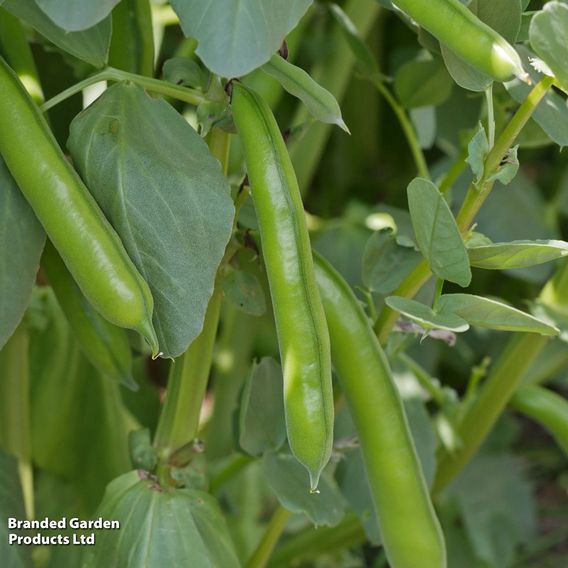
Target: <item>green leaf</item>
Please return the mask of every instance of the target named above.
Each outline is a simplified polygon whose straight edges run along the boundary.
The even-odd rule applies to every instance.
[[[269,484],[281,505],[288,510],[292,512],[306,515],[314,525],[319,526],[323,525],[334,526],[340,522],[344,515],[344,501],[335,482],[324,474],[320,479],[317,492],[313,493],[309,491],[308,477],[305,469],[290,453],[276,454],[269,450],[264,456],[263,461],[264,472]]]
[[[553,90],[549,90],[541,103],[536,108],[533,113],[533,117],[536,123],[541,126],[551,140],[560,146],[568,146],[568,107],[564,98]],[[532,87],[519,79],[515,79],[504,84],[509,93],[518,103],[522,103],[526,98],[530,92]],[[524,70],[528,73],[533,84],[538,83],[543,76],[530,64],[530,60],[536,56],[531,51],[524,46],[516,46],[523,63]]]
[[[555,336],[559,333],[556,328],[533,316],[508,305],[492,299],[468,294],[449,294],[440,296],[438,307],[439,315],[456,315],[466,321],[473,326],[498,330],[520,332],[539,333],[543,335]]]
[[[449,98],[452,88],[452,81],[443,65],[435,60],[426,60],[422,61],[412,61],[402,66],[398,71],[395,77],[394,89],[397,96],[405,108],[413,108],[427,106],[438,106]]]
[[[255,316],[262,316],[266,311],[266,301],[263,289],[257,277],[252,273],[241,270],[230,270],[221,280],[220,284],[225,294],[226,299],[245,313]]]
[[[436,108],[432,106],[426,106],[409,110],[409,116],[415,129],[420,147],[424,149],[430,149],[434,144],[436,137]]]
[[[373,233],[366,244],[363,255],[362,279],[363,283],[370,291],[382,294],[388,294],[395,290],[420,262],[422,256],[414,248],[399,245],[393,233],[389,228]]]
[[[282,369],[276,361],[269,357],[265,357],[259,363],[255,364],[244,386],[239,413],[239,446],[249,454],[255,456],[260,456],[267,450],[278,450],[286,440],[286,429],[284,409]]]
[[[566,56],[566,45],[568,45],[568,6],[564,2],[553,1],[545,3],[544,9],[533,16],[530,27],[530,42],[534,50],[544,61],[553,72],[564,90],[568,92],[568,60]]]
[[[518,150],[518,145],[509,149],[502,160],[499,169],[486,179],[489,181],[499,181],[502,185],[507,185],[513,181],[517,174],[519,169],[519,163],[517,154]]]
[[[9,12],[22,20],[60,48],[74,56],[96,67],[103,67],[107,62],[109,48],[111,36],[111,18],[107,17],[96,25],[86,30],[78,32],[69,32],[54,24],[51,20],[39,7],[34,0],[4,0],[0,5]]]
[[[26,515],[20,483],[20,478],[17,459],[0,450],[0,557],[5,568],[32,568],[31,547],[12,544],[9,543],[9,534],[24,534],[20,531],[8,529],[8,518],[14,518],[20,520],[26,520]]]
[[[204,89],[208,85],[211,75],[194,60],[186,57],[175,57],[165,61],[162,70],[164,80],[168,81],[175,84]]]
[[[431,181],[416,177],[409,185],[407,190],[410,214],[418,247],[429,264],[434,274],[443,279],[456,283],[463,287],[467,287],[471,281],[471,271],[466,249],[455,220],[446,201],[435,185]]]
[[[486,132],[482,124],[480,123],[477,130],[468,145],[468,156],[466,160],[475,176],[476,182],[479,182],[483,177],[484,171],[485,159],[489,151],[489,144]]]
[[[92,27],[108,16],[114,7],[121,0],[35,0],[40,9],[58,26],[67,31],[80,31]]]
[[[309,112],[318,120],[325,123],[336,124],[349,134],[349,130],[343,120],[338,102],[332,94],[320,85],[307,73],[302,69],[290,63],[278,54],[274,54],[269,61],[261,67],[262,71],[277,80],[286,91],[301,100],[306,106]]]
[[[227,181],[202,139],[166,101],[151,99],[136,85],[119,83],[106,91],[96,102],[74,119],[68,144],[77,166],[98,203],[121,237],[130,256],[150,286],[154,299],[154,323],[161,349],[166,357],[178,357],[200,333],[208,302],[213,290],[215,275],[231,233],[234,210]]]
[[[507,269],[529,267],[553,261],[568,255],[568,242],[553,240],[538,240],[536,241],[514,241],[507,243],[495,243],[467,248],[471,265],[483,269],[498,269],[503,270]]]
[[[440,329],[455,332],[463,332],[469,329],[468,323],[463,319],[457,315],[451,312],[445,313],[436,313],[428,306],[414,300],[396,296],[390,296],[385,299],[385,303],[392,309],[400,313],[409,319],[418,323],[425,329]]]
[[[45,241],[45,234],[34,213],[21,193],[2,158],[0,156],[0,350],[7,341],[19,323],[29,303],[39,266],[40,257]]]
[[[131,431],[128,436],[128,440],[130,459],[133,467],[137,469],[142,469],[149,472],[153,472],[157,464],[157,454],[156,450],[152,445],[151,434],[148,428]]]
[[[203,62],[212,72],[225,77],[238,77],[246,74],[267,62],[280,47],[286,35],[293,29],[312,3],[312,0],[241,0],[237,3],[233,0],[219,0],[208,2],[201,0],[171,0],[172,6],[180,18],[182,28],[186,36],[195,38],[198,42],[197,53]]]
[[[215,499],[210,495],[201,491],[185,489],[178,490],[161,488],[155,478],[140,478],[138,472],[132,471],[116,479],[109,484],[96,516],[120,522],[120,530],[101,530],[96,533],[96,547],[86,547],[82,568],[97,568],[105,566],[119,566],[123,568],[161,568],[165,566],[185,566],[190,558],[192,566],[235,568],[240,565],[225,523]]]

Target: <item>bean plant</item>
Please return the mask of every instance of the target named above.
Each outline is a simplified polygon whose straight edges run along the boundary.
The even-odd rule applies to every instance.
[[[531,0],[216,0],[0,0],[0,566],[30,568],[293,567],[454,568],[558,567],[567,564],[568,400],[568,167],[562,148],[568,144],[568,2]]]

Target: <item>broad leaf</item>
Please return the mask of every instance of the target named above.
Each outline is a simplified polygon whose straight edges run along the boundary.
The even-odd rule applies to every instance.
[[[350,133],[343,120],[338,102],[332,94],[316,82],[310,75],[300,68],[287,61],[276,53],[270,58],[269,62],[263,65],[261,69],[267,74],[277,80],[285,90],[302,101],[306,106],[309,112],[318,120],[325,123],[336,124],[345,131]]]
[[[230,302],[244,312],[254,316],[260,316],[264,314],[266,310],[266,300],[264,295],[264,291],[257,277],[252,273],[241,270],[230,270],[221,280],[220,284],[225,294],[225,299]]]
[[[187,57],[175,57],[165,61],[162,70],[164,79],[175,84],[204,89],[207,87],[211,75],[194,60]]]
[[[269,484],[282,506],[292,512],[306,515],[314,525],[319,526],[323,525],[334,526],[340,522],[344,514],[344,501],[334,481],[325,475],[320,478],[317,493],[308,492],[309,485],[305,468],[289,453],[279,454],[270,451],[264,454],[263,463],[264,471]]]
[[[287,34],[293,29],[312,3],[312,0],[241,0],[237,3],[233,0],[171,0],[172,6],[180,18],[182,29],[187,36],[195,38],[198,42],[197,53],[203,62],[212,72],[225,77],[236,77],[244,75],[267,62],[274,52],[278,50]]]
[[[109,484],[96,516],[120,522],[120,530],[101,530],[96,533],[96,547],[86,547],[82,567],[86,568],[111,567],[132,568],[161,568],[165,566],[185,566],[189,558],[193,566],[233,568],[240,566],[224,520],[213,496],[198,490],[161,488],[155,478],[140,477],[138,471],[132,471],[116,479]]]
[[[492,299],[468,294],[450,294],[441,296],[438,305],[439,315],[457,315],[473,326],[506,331],[539,333],[543,335],[555,336],[559,333],[556,328],[533,316],[508,305]]]
[[[530,43],[535,51],[544,61],[553,72],[564,90],[568,92],[568,60],[566,56],[566,46],[568,42],[568,5],[563,2],[552,1],[546,3],[542,11],[538,12],[532,19],[530,29]]]
[[[63,50],[96,67],[101,67],[106,65],[111,36],[111,20],[109,16],[95,26],[86,30],[78,32],[69,32],[56,25],[39,7],[34,0],[4,0],[4,2],[0,1],[0,5],[8,11],[22,20]]]
[[[41,254],[45,241],[45,234],[35,215],[21,193],[3,160],[0,156],[0,350],[7,341],[18,325],[30,300],[38,269]]]
[[[436,107],[432,106],[426,106],[422,107],[414,108],[409,111],[409,116],[415,129],[420,147],[424,149],[428,149],[432,147],[436,138]]]
[[[375,232],[370,238],[365,247],[363,255],[362,279],[363,283],[370,291],[385,294],[393,292],[419,263],[422,256],[414,248],[400,245],[390,229]]]
[[[426,179],[416,178],[409,184],[407,192],[410,213],[418,247],[430,265],[431,269],[438,277],[458,284],[463,287],[467,287],[471,281],[471,271],[466,249],[455,220],[444,197],[433,183]]]
[[[469,257],[472,266],[484,269],[507,269],[529,267],[553,261],[568,255],[568,242],[554,240],[543,240],[539,241],[514,241],[507,243],[494,243],[468,248]]]
[[[243,391],[239,413],[239,446],[250,455],[259,456],[269,449],[278,450],[286,439],[286,429],[284,409],[282,369],[276,361],[269,357],[265,357],[259,363],[255,364],[245,385]]]
[[[9,534],[23,535],[23,532],[13,530],[8,528],[8,519],[12,518],[25,521],[26,515],[20,483],[18,464],[16,459],[0,450],[0,557],[2,561],[2,566],[6,568],[32,568],[31,547],[9,543]]]
[[[152,99],[140,88],[131,84],[116,84],[90,107],[74,119],[68,144],[77,166],[98,203],[121,237],[130,256],[149,284],[154,298],[154,323],[162,352],[168,357],[180,356],[200,332],[208,302],[213,290],[215,275],[231,233],[234,210],[227,181],[222,174],[218,162],[210,153],[202,139],[176,111],[164,101]]]
[[[59,27],[67,31],[80,31],[92,27],[108,16],[114,7],[121,0],[34,0],[37,4],[46,15]]]
[[[452,81],[443,65],[435,60],[425,60],[423,61],[412,61],[402,66],[398,71],[395,78],[394,88],[398,97],[405,108],[413,108],[427,106],[436,106],[441,104],[450,96],[452,88]]]
[[[425,329],[439,329],[456,332],[463,332],[469,329],[467,321],[452,312],[442,313],[435,313],[429,306],[413,300],[396,296],[389,296],[385,301],[389,307],[421,325]]]

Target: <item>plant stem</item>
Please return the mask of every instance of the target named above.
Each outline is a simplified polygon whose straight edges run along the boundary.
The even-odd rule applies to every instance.
[[[444,194],[452,187],[463,171],[466,168],[467,164],[466,160],[467,156],[466,152],[461,152],[457,159],[447,172],[440,182],[439,187],[439,191]]]
[[[439,494],[456,476],[469,461],[485,439],[504,410],[526,371],[536,358],[547,341],[547,337],[534,334],[525,333],[514,336],[497,362],[483,386],[479,395],[467,411],[458,427],[458,432],[462,445],[453,455],[443,453],[439,462],[438,468],[432,491],[434,495]]]
[[[128,72],[109,67],[79,82],[58,94],[41,106],[43,113],[72,96],[80,92],[87,87],[102,81],[130,81],[142,87],[151,92],[170,97],[196,106],[207,100],[206,96],[200,91],[172,84],[165,81]]]
[[[443,390],[431,376],[413,359],[404,353],[398,355],[399,360],[411,371],[424,390],[429,393],[432,398],[440,408],[444,405],[445,397]]]
[[[211,479],[209,489],[210,493],[215,493],[222,485],[231,479],[240,472],[248,465],[254,461],[254,457],[244,454],[237,454]]]
[[[426,160],[418,139],[414,128],[404,108],[398,102],[389,90],[380,79],[373,79],[371,82],[384,98],[387,102],[395,114],[400,124],[412,154],[417,170],[418,176],[423,178],[430,179],[430,175]]]
[[[291,513],[279,505],[274,513],[260,542],[252,556],[245,566],[248,568],[264,568],[267,564],[274,549],[289,519]]]

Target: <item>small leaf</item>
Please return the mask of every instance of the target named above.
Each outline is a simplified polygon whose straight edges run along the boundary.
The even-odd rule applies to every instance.
[[[258,279],[255,275],[245,271],[239,270],[231,270],[221,279],[221,286],[225,294],[226,299],[245,313],[255,316],[262,316],[266,311],[266,302],[263,289]]]
[[[335,482],[325,474],[321,476],[317,492],[310,492],[306,489],[307,485],[307,474],[305,469],[290,453],[276,454],[269,450],[263,457],[263,469],[269,484],[281,505],[289,511],[306,515],[314,525],[319,526],[323,525],[334,526],[338,524],[344,516],[345,506],[343,498]]]
[[[349,130],[342,119],[341,111],[336,99],[331,93],[321,86],[307,73],[302,69],[290,63],[276,53],[271,57],[270,61],[261,67],[264,72],[278,81],[285,90],[302,101],[306,106],[309,112],[318,120],[325,123],[336,124],[349,134]]]
[[[92,27],[108,16],[114,7],[121,0],[35,0],[37,4],[46,15],[59,27],[67,31],[80,31]]]
[[[400,313],[413,321],[418,323],[425,329],[438,329],[450,331],[458,333],[467,331],[469,327],[468,323],[463,319],[455,314],[450,312],[446,313],[436,313],[428,306],[414,300],[396,296],[391,296],[386,298],[385,303],[392,309]]]
[[[436,108],[432,106],[423,106],[425,107],[414,108],[409,111],[409,115],[415,129],[420,147],[424,149],[430,149],[434,144],[436,137]]]
[[[555,75],[564,90],[568,93],[568,59],[566,55],[566,45],[568,45],[568,6],[564,2],[553,1],[545,3],[544,9],[533,16],[530,27],[530,42],[534,50],[545,62]]]
[[[138,472],[132,471],[114,480],[108,486],[96,516],[120,522],[120,530],[100,530],[96,532],[96,547],[86,547],[82,564],[83,568],[97,568],[103,566],[120,566],[124,568],[161,568],[165,566],[185,566],[190,558],[192,565],[231,568],[240,566],[224,520],[215,499],[205,492],[188,489],[163,489],[154,477],[140,478]]]
[[[446,201],[435,185],[431,181],[417,177],[409,184],[407,192],[410,214],[418,247],[428,262],[432,270],[438,277],[458,284],[463,287],[467,287],[471,281],[471,271],[466,249],[455,220]]]
[[[39,267],[40,258],[45,241],[45,234],[33,211],[24,198],[4,162],[0,156],[0,350],[8,340],[22,318],[31,298],[32,290]]]
[[[111,37],[111,18],[107,17],[96,25],[84,31],[69,32],[56,25],[39,7],[34,0],[4,0],[1,4],[3,8],[22,20],[60,48],[74,56],[96,67],[102,67],[106,64]]]
[[[362,268],[362,282],[370,291],[382,294],[389,294],[399,286],[405,278],[420,262],[421,256],[413,247],[401,246],[390,229],[384,229],[373,234],[368,240],[363,253]]]
[[[472,138],[468,145],[468,156],[466,160],[475,176],[477,183],[483,178],[485,159],[489,151],[489,142],[483,125],[480,122],[478,129]]]
[[[554,327],[535,317],[501,302],[488,298],[466,294],[450,294],[441,296],[438,305],[439,315],[457,315],[473,326],[498,330],[535,333],[552,336],[558,335],[558,330]]]
[[[142,469],[151,473],[157,465],[157,453],[155,449],[152,445],[150,430],[146,428],[129,432],[128,441],[130,457],[132,465],[135,469]]]
[[[254,456],[260,456],[269,449],[278,450],[286,439],[286,429],[284,409],[282,369],[276,361],[269,357],[265,357],[259,363],[255,364],[244,387],[239,414],[239,444],[244,451]]]
[[[494,243],[475,246],[468,249],[471,265],[483,269],[497,269],[501,270],[534,266],[553,261],[568,255],[568,242],[553,240],[539,240],[537,241],[514,241],[507,243]]]
[[[498,181],[504,185],[508,185],[517,175],[519,168],[519,163],[517,154],[518,150],[518,145],[517,145],[507,151],[506,155],[502,161],[500,167],[495,173],[488,177],[488,181]]]
[[[195,61],[187,57],[175,57],[165,61],[163,68],[163,78],[167,81],[179,85],[205,89],[209,82],[210,74]]]
[[[450,97],[452,86],[452,81],[443,65],[435,60],[426,60],[422,61],[412,61],[402,66],[398,71],[395,78],[394,88],[397,96],[406,109],[427,106],[438,106]]]

